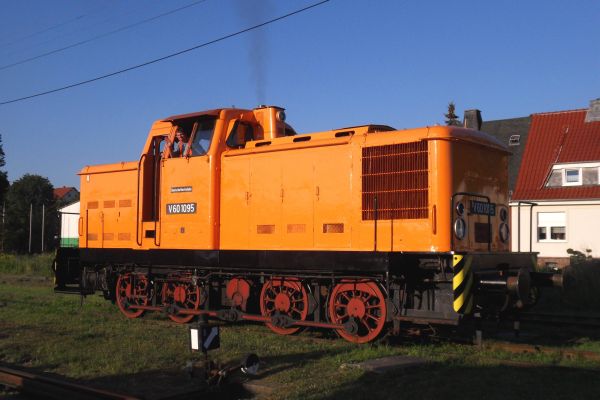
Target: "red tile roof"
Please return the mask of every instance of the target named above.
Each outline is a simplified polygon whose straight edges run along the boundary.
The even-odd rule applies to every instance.
[[[62,186],[64,187],[54,189],[54,196],[56,199],[60,199],[66,195],[73,190],[77,190],[73,187],[68,187]]]
[[[512,200],[564,200],[587,199],[600,199],[600,186],[544,187],[553,164],[562,163],[600,161],[600,121],[584,123],[587,109],[570,111],[533,114],[528,140]]]

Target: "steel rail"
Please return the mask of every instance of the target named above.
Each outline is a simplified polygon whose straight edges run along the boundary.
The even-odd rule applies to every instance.
[[[535,323],[555,325],[568,325],[590,327],[600,327],[600,315],[597,314],[593,315],[580,315],[576,314],[554,313],[524,312],[519,315],[519,320]]]
[[[527,344],[523,344],[506,342],[495,342],[495,343],[484,344],[484,348],[501,350],[515,354],[557,354],[564,358],[573,359],[583,359],[593,361],[600,361],[600,353],[591,351],[586,351],[551,347]]]
[[[42,375],[0,366],[0,384],[10,387],[22,392],[36,396],[43,396],[43,398],[62,399],[74,398],[85,400],[138,400],[138,398],[131,396],[94,388]]]

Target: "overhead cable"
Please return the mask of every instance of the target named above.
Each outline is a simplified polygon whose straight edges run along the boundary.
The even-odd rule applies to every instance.
[[[114,76],[140,68],[171,58],[214,44],[246,33],[303,12],[329,2],[329,0],[324,0],[308,6],[250,27],[200,44],[177,52],[130,67],[83,81],[82,81],[58,88],[38,93],[31,95],[0,102],[0,106],[25,100],[65,90],[97,81]]]
[[[58,29],[62,27],[85,18],[91,15],[99,10],[106,8],[106,4],[101,6],[94,9],[94,10],[87,13],[78,15],[72,18],[55,24],[37,31],[35,31],[24,36],[13,39],[10,42],[0,43],[0,46],[4,47],[12,45],[22,41],[47,32]]]
[[[13,41],[5,43],[0,43],[1,46],[10,46],[17,43],[35,36],[54,30],[71,23],[80,20],[86,16],[82,14],[73,18],[46,28],[26,35],[15,39]]]
[[[29,62],[76,47],[80,46],[105,37],[119,33],[124,31],[155,20],[191,7],[204,2],[208,0],[198,0],[180,7],[140,21],[119,28],[75,43],[43,53],[38,55],[0,66],[0,70],[2,70]]]

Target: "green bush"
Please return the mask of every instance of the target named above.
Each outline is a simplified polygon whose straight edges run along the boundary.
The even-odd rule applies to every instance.
[[[566,303],[577,308],[587,310],[600,311],[600,296],[597,295],[600,293],[600,259],[589,259],[570,265],[563,270],[563,298]]]
[[[592,250],[590,249],[586,249],[584,253],[580,251],[570,248],[566,250],[568,251],[567,252],[570,256],[570,263],[571,265],[578,264],[585,262],[586,260],[590,260],[592,259],[592,255],[591,254]]]
[[[44,253],[46,254],[26,255],[0,254],[0,273],[11,274],[24,275],[43,276],[48,277],[52,276],[51,266],[54,258],[54,253]]]

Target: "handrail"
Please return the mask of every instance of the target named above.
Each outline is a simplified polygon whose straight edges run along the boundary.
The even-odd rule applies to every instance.
[[[83,236],[83,217],[80,216],[78,220],[78,236]],[[62,225],[62,220],[61,222],[61,227]]]
[[[139,237],[140,214],[140,185],[141,165],[142,161],[147,157],[145,153],[140,156],[138,163],[137,180],[137,188],[136,211],[136,242],[138,246],[142,246],[142,242]]]
[[[86,248],[89,248],[89,242],[88,244],[89,236],[89,209],[86,208],[86,213],[85,232],[85,238]]]
[[[159,225],[158,222],[160,218],[161,210],[161,200],[162,178],[163,174],[161,173],[158,174],[158,191],[157,189],[156,180],[156,176],[157,172],[161,165],[162,159],[158,158],[156,159],[154,165],[154,175],[153,179],[154,183],[154,198],[157,203],[156,211],[156,215],[154,215],[154,229],[155,233],[153,242],[155,246],[160,247],[160,239],[159,235],[161,231],[162,224]],[[158,237],[158,242],[156,241]]]
[[[453,215],[454,209],[454,205],[455,197],[460,195],[464,196],[468,196],[480,198],[487,200],[487,204],[491,204],[490,198],[487,196],[481,194],[469,192],[455,192],[451,197],[450,211],[451,221]],[[488,211],[487,215],[488,223],[488,251],[492,252],[491,251],[491,242],[492,238],[491,223],[491,217]],[[454,250],[454,233],[452,230],[453,223],[450,224],[451,236],[451,249]]]
[[[378,215],[378,199],[376,194],[374,197],[374,250],[376,253],[377,249],[377,235]]]

